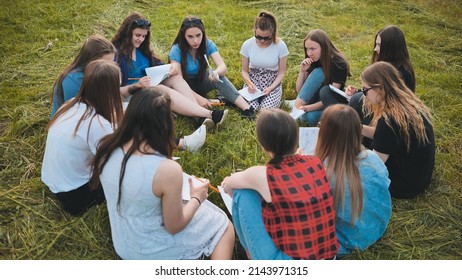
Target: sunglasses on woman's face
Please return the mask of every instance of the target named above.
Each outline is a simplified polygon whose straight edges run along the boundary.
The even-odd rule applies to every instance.
[[[367,96],[367,92],[374,87],[369,87],[371,88],[362,88],[361,91],[364,95],[365,96]]]
[[[137,19],[136,21],[135,19],[133,23],[136,24],[137,27],[149,27],[151,26],[151,22],[143,19]]]
[[[272,37],[270,36],[265,37],[258,35],[255,34],[255,38],[260,41],[268,41],[272,40]]]

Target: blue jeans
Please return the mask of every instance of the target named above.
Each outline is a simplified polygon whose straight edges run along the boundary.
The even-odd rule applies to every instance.
[[[320,100],[319,97],[319,91],[321,88],[325,78],[325,76],[322,68],[318,67],[313,70],[309,75],[305,81],[302,87],[298,93],[297,97],[303,100],[307,104],[311,104],[315,103]],[[301,119],[305,121],[310,125],[316,125],[320,118],[323,110],[318,110],[314,111],[307,112],[301,116]]]
[[[264,227],[262,215],[262,209],[261,205],[262,199],[257,191],[246,189],[241,189],[239,190],[234,190],[232,212],[235,230],[243,247],[249,254],[252,259],[257,260],[291,260],[292,258],[276,247],[274,243]]]
[[[207,96],[207,93],[213,90],[218,90],[218,96],[224,98],[234,104],[236,99],[240,96],[238,91],[230,81],[224,76],[220,76],[221,83],[219,82],[213,82],[208,79],[209,76],[207,72],[201,82],[197,79],[186,79],[187,82],[190,86],[192,90],[201,95],[205,97]]]

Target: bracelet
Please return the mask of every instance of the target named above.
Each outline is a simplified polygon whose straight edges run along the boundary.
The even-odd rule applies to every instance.
[[[200,207],[201,203],[201,200],[200,202],[199,198],[193,196],[193,197],[190,198],[192,199],[196,199],[198,202]]]

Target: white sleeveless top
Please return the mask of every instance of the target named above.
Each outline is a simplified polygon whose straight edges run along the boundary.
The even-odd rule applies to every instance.
[[[113,243],[117,254],[123,259],[197,259],[203,255],[210,256],[227,227],[229,220],[223,211],[207,200],[203,202],[191,221],[181,232],[173,235],[166,230],[163,220],[161,199],[155,196],[152,191],[152,183],[158,168],[165,158],[159,155],[132,155],[126,165],[125,175],[122,184],[121,200],[118,211],[117,203],[119,190],[119,174],[124,154],[122,149],[118,149],[113,152],[100,177],[106,198],[110,221]]]

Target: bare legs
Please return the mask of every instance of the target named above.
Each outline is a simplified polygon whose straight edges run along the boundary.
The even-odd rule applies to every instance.
[[[216,246],[213,252],[210,257],[213,260],[228,260],[232,259],[234,249],[235,239],[235,235],[234,228],[232,222],[229,222],[226,230]]]

